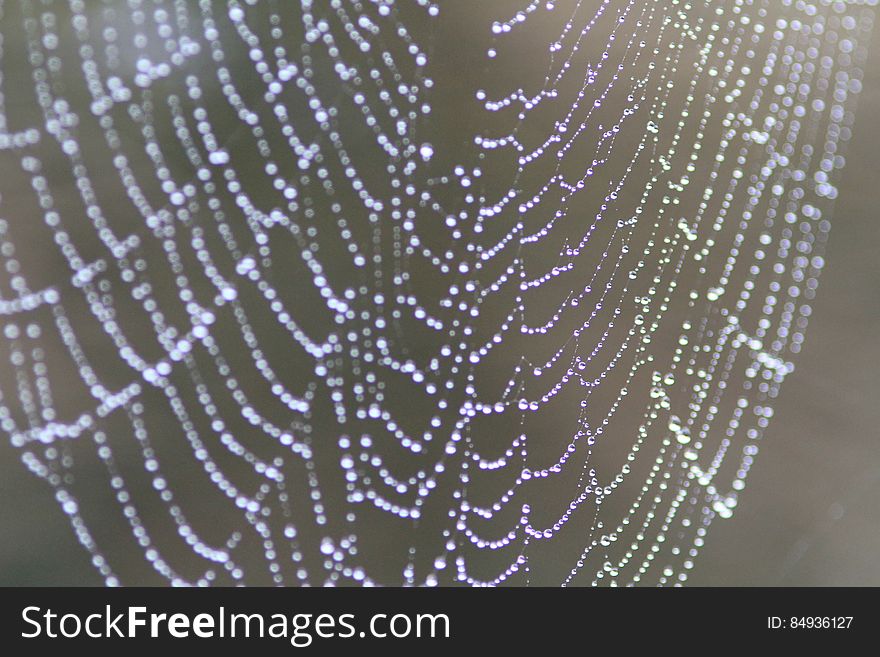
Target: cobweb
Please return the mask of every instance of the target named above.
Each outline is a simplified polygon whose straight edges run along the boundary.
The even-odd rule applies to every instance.
[[[47,486],[106,584],[257,584],[308,585],[683,584],[714,524],[731,517],[744,494],[779,392],[805,339],[873,19],[872,2],[781,0],[448,0],[162,1],[3,1],[0,95],[0,359],[0,417],[5,451]]]

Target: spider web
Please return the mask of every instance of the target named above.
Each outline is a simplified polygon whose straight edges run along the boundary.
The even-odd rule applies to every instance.
[[[47,485],[107,585],[142,583],[209,584],[683,584],[713,525],[733,515],[773,414],[773,402],[804,343],[873,20],[872,2],[760,0],[591,0],[492,2],[390,0],[39,2],[2,2],[0,104],[0,320],[3,326],[0,422],[10,454]]]

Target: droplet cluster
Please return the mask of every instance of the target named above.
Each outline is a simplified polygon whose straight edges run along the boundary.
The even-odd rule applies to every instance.
[[[469,3],[390,0],[23,2],[0,8],[0,331],[0,423],[4,448],[47,485],[105,583],[336,585],[683,584],[715,523],[734,514],[773,415],[773,402],[804,343],[872,27],[874,2],[827,0],[527,0]]]

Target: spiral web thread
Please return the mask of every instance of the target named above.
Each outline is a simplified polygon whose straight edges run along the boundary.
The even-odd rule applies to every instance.
[[[587,0],[480,3],[376,0],[44,2],[2,2],[0,83],[0,323],[0,420],[5,454],[45,481],[105,583],[244,584],[678,584],[685,583],[712,525],[733,515],[773,413],[772,405],[804,342],[872,26],[872,2],[761,0]]]

